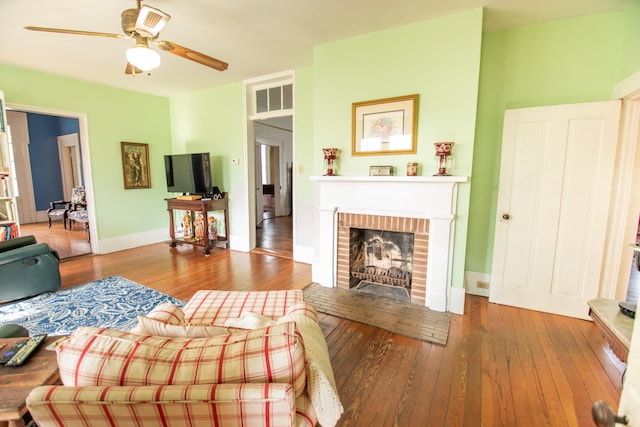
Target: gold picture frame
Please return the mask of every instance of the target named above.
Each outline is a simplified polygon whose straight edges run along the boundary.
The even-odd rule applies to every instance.
[[[415,154],[417,150],[417,127],[419,94],[408,95],[362,102],[352,103],[352,156],[400,154]]]
[[[121,142],[121,150],[123,170],[124,189],[136,189],[151,188],[149,157],[149,144],[128,142]]]

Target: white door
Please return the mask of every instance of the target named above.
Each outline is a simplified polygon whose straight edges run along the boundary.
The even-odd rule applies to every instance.
[[[597,297],[604,250],[620,114],[620,101],[603,102],[508,110],[505,114],[490,297],[491,302],[588,319],[587,300]]]
[[[21,223],[28,224],[40,221],[36,210],[29,150],[29,135],[27,119],[27,114],[23,112],[13,111],[7,111],[7,120],[9,125],[16,167],[16,174],[18,190],[18,194],[16,198],[16,203],[18,210]],[[40,220],[46,220],[46,212],[43,211],[43,216]]]
[[[82,185],[81,167],[79,145],[79,137],[78,132],[57,137],[61,171],[64,200],[71,200],[72,189],[77,186]]]
[[[261,144],[255,142],[254,146],[255,154],[255,162],[254,166],[255,170],[255,192],[256,214],[256,226],[261,228],[263,221],[263,216],[264,212],[263,207],[263,195],[262,172],[262,155]]]

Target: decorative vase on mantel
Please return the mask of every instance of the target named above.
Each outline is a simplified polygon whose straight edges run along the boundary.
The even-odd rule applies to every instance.
[[[339,149],[337,148],[322,148],[324,156],[325,164],[327,171],[323,176],[335,176],[336,174],[334,168],[334,163],[336,162],[337,156]]]
[[[453,142],[436,142],[434,144],[436,152],[436,156],[438,160],[438,173],[433,176],[451,176],[447,171],[447,166],[451,167],[451,158],[453,145],[456,144]]]

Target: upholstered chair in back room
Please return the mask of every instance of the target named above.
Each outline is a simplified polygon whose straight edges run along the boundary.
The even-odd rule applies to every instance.
[[[85,229],[88,233],[89,228],[89,224],[85,190],[83,186],[78,186],[73,188],[70,206],[70,208],[67,214],[69,222],[69,228],[72,229],[75,222],[84,224]]]

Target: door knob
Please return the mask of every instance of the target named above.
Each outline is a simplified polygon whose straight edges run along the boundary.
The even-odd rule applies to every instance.
[[[502,217],[504,220],[508,220],[510,219],[510,215],[508,213],[504,213],[502,216]]]
[[[594,403],[592,407],[592,417],[594,421],[598,427],[614,427],[616,423],[628,425],[629,421],[627,415],[619,416],[614,414],[612,408],[604,401],[601,400]]]

